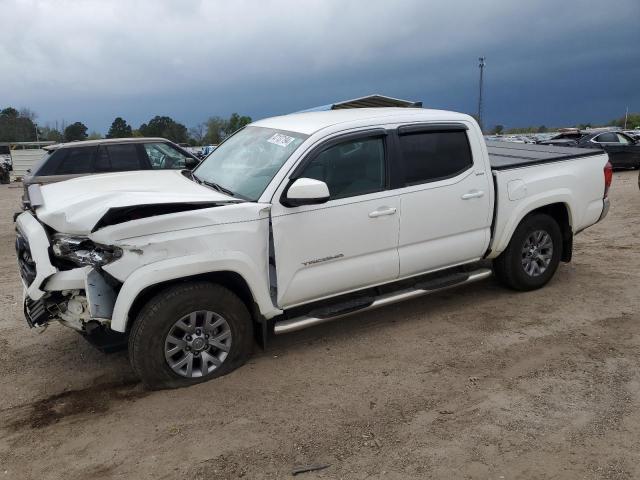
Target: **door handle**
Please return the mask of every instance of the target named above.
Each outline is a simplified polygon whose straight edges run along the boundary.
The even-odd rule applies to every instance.
[[[371,218],[374,218],[388,215],[392,215],[396,213],[397,209],[395,208],[385,207],[381,207],[381,208],[372,212],[370,212],[368,216]]]
[[[484,196],[484,191],[476,190],[474,190],[462,195],[461,197],[464,201],[465,200],[476,198],[480,198],[480,197]]]

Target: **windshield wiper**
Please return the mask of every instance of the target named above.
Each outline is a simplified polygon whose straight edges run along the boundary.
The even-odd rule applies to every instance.
[[[218,192],[226,194],[232,197],[237,198],[236,194],[230,190],[214,182],[201,179],[192,172],[189,172],[192,179],[199,184],[203,184],[218,191]]]
[[[209,181],[201,179],[199,179],[200,183],[215,189],[216,190],[222,193],[224,193],[230,196],[235,197],[234,193],[230,190],[214,182]]]

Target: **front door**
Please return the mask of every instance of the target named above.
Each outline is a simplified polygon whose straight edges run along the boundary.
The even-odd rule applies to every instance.
[[[285,308],[396,279],[399,271],[397,247],[399,223],[399,202],[397,196],[388,189],[386,135],[377,131],[333,139],[323,147],[314,150],[291,175],[290,181],[300,178],[311,178],[327,182],[331,199],[324,204],[293,207],[286,207],[279,201],[287,185],[281,186],[274,197],[271,214],[274,245],[278,307]]]

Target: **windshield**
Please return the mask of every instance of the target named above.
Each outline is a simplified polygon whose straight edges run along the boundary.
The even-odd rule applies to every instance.
[[[267,128],[250,126],[243,129],[224,142],[209,155],[194,172],[197,179],[205,182],[214,183],[240,197],[253,201],[257,200],[278,171],[290,156],[307,137],[303,134]]]

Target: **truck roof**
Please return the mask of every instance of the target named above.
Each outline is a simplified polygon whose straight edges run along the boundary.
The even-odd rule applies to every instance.
[[[470,116],[461,113],[439,110],[416,108],[366,108],[344,109],[326,111],[304,112],[269,118],[252,123],[253,126],[263,127],[302,133],[308,135],[328,127],[340,124],[356,123],[367,120],[385,121],[388,117],[389,122],[401,121],[442,121],[471,120]]]

